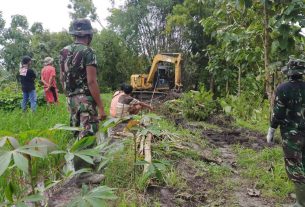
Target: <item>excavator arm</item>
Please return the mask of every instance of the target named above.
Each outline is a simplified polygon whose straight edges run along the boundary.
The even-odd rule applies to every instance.
[[[182,87],[181,80],[181,60],[182,62],[181,54],[179,53],[164,53],[162,54],[158,54],[154,57],[152,65],[149,73],[147,78],[147,82],[145,83],[146,87],[146,88],[153,87],[153,82],[155,74],[158,68],[158,63],[161,62],[166,62],[171,63],[175,65],[175,88],[178,89]]]

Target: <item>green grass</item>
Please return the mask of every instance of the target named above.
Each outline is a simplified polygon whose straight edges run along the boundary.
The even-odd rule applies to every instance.
[[[252,185],[256,185],[256,187],[262,191],[263,196],[267,197],[271,197],[281,201],[287,198],[287,197],[293,190],[293,184],[289,181],[285,171],[285,167],[283,159],[283,155],[281,147],[270,148],[266,148],[261,151],[257,152],[251,149],[245,149],[239,146],[236,146],[235,151],[237,154],[238,165],[243,168],[242,175],[250,180]]]

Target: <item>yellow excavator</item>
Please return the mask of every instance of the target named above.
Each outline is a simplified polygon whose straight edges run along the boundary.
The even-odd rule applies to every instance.
[[[180,92],[182,88],[181,79],[181,71],[182,57],[181,53],[162,53],[156,55],[153,60],[151,67],[149,69],[148,74],[135,74],[131,75],[131,84],[134,89],[134,93],[149,94],[166,94],[170,91],[173,90],[177,92]],[[172,70],[171,64],[174,64],[174,70]]]

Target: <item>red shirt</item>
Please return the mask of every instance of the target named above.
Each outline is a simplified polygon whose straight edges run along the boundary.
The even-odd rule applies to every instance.
[[[47,83],[49,83],[50,78],[53,77],[57,76],[56,75],[56,71],[54,67],[49,65],[48,65],[44,67],[41,72],[41,79],[45,81]],[[55,77],[54,80],[52,81],[51,86],[55,87],[56,89],[56,82]],[[44,87],[47,87],[45,84]]]

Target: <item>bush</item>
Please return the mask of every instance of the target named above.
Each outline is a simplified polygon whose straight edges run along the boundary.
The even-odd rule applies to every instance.
[[[16,108],[20,108],[20,106],[22,99],[22,92],[20,86],[17,85],[17,83],[11,83],[8,85],[0,91],[0,110],[12,110]],[[46,103],[45,101],[43,89],[39,87],[36,87],[37,95],[37,103],[38,105],[42,105]]]
[[[183,95],[182,100],[183,113],[187,118],[198,121],[205,120],[212,114],[216,112],[218,108],[218,101],[213,99],[213,94],[210,92],[205,90],[204,86],[201,86],[200,91],[191,91]]]
[[[228,96],[219,100],[224,112],[229,115],[233,116],[235,118],[240,119],[244,121],[249,121],[253,123],[264,122],[268,122],[269,114],[269,102],[259,95],[258,94],[248,93],[244,93],[239,96]]]

